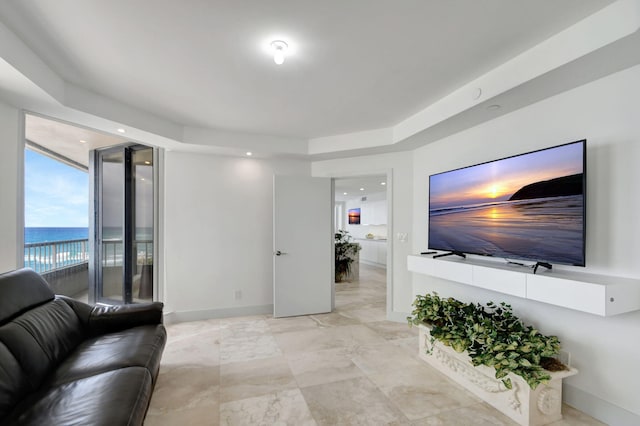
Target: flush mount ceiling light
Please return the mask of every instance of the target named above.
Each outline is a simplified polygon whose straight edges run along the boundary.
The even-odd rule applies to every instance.
[[[252,152],[248,151],[247,153],[246,151],[246,156],[251,156],[254,154]]]
[[[272,49],[274,62],[279,65],[284,64],[285,54],[288,48],[288,44],[281,40],[275,40],[271,42],[271,47]]]

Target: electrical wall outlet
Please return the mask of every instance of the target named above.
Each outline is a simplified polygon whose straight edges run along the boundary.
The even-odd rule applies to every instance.
[[[239,300],[242,299],[242,291],[240,290],[236,290],[234,293],[234,298],[235,300]]]

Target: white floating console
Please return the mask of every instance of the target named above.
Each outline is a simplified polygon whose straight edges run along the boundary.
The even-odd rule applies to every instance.
[[[408,270],[414,272],[528,299],[603,316],[609,316],[637,310],[640,310],[640,280],[560,270],[545,271],[539,270],[538,274],[512,265],[477,259],[443,258],[433,259],[429,256],[411,254],[408,258]]]

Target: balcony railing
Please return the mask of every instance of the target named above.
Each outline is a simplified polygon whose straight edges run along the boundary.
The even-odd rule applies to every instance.
[[[27,243],[24,247],[24,265],[33,269],[40,274],[88,262],[89,258],[89,248],[88,239],[80,239],[51,242]],[[102,266],[122,266],[122,239],[109,239],[103,240],[102,261]],[[135,240],[137,260],[137,265],[152,264],[153,240]]]
[[[83,263],[89,261],[88,246],[88,239],[79,239],[51,242],[27,243],[24,247],[24,265],[33,269],[39,273],[43,273]]]

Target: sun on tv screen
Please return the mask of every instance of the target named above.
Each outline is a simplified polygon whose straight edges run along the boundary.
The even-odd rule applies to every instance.
[[[562,145],[429,176],[429,230],[428,245],[430,249],[489,256],[580,266],[585,266],[586,139]]]

